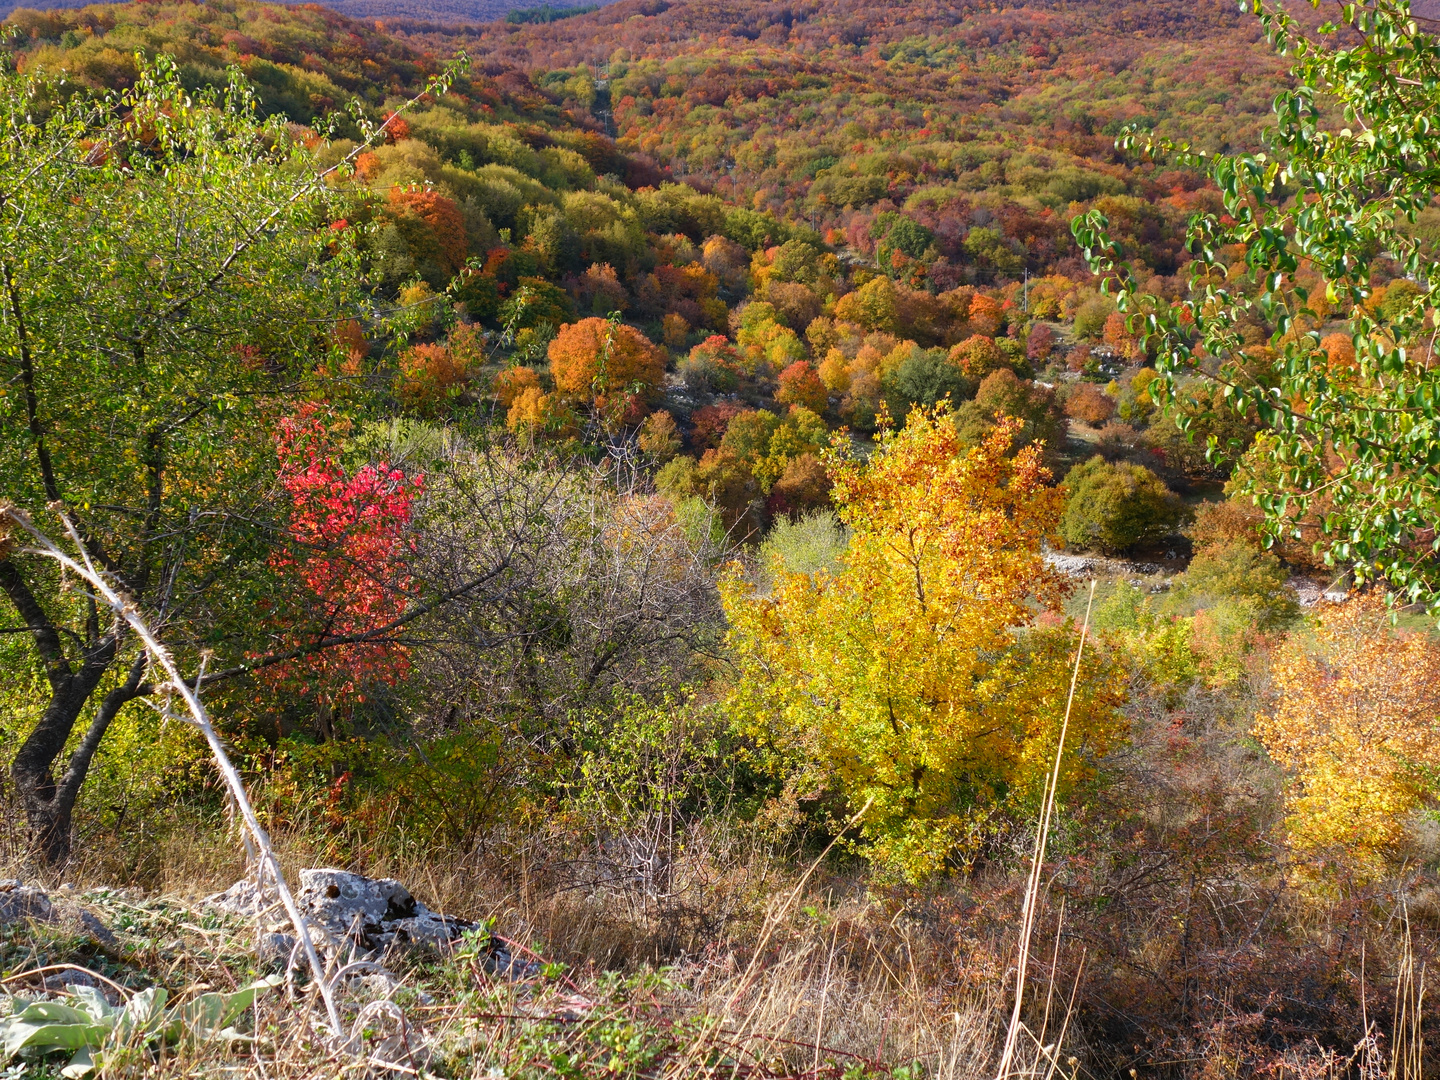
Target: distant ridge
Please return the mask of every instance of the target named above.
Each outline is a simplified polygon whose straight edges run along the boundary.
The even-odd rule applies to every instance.
[[[547,3],[542,0],[329,0],[321,5],[349,17],[400,19],[451,25],[487,23],[503,19],[512,12],[547,10],[553,19],[566,9],[576,7],[593,10],[613,0],[553,0]],[[13,0],[0,0],[0,20],[19,8],[46,10],[61,8],[80,8],[102,0],[31,0],[27,3]]]

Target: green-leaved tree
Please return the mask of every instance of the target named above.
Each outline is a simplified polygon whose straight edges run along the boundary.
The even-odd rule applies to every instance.
[[[262,121],[238,75],[225,88],[191,97],[163,59],[126,92],[96,97],[58,79],[0,71],[0,507],[14,507],[57,536],[63,512],[98,565],[163,628],[164,637],[195,665],[204,651],[217,652],[215,667],[261,661],[265,641],[254,633],[266,564],[269,492],[276,474],[275,421],[301,399],[326,361],[336,321],[354,309],[362,284],[352,246],[324,213],[328,189],[282,118]],[[50,692],[40,720],[24,736],[11,768],[38,854],[53,862],[69,855],[71,814],[92,759],[120,708],[150,691],[144,654],[114,618],[24,548],[21,532],[0,518],[0,631],[25,635]]]
[[[1415,224],[1440,187],[1440,40],[1415,23],[1406,0],[1334,5],[1338,18],[1312,33],[1276,7],[1250,0],[1276,48],[1293,59],[1294,87],[1277,97],[1270,153],[1211,156],[1173,143],[1146,142],[1142,150],[1204,170],[1223,195],[1224,213],[1199,213],[1188,226],[1190,293],[1175,302],[1144,294],[1107,235],[1104,215],[1093,211],[1073,223],[1075,235],[1097,272],[1108,274],[1131,333],[1143,337],[1161,377],[1151,384],[1158,401],[1173,396],[1178,378],[1196,372],[1222,389],[1217,405],[1238,417],[1257,416],[1264,428],[1237,474],[1237,484],[1264,512],[1270,538],[1312,536],[1327,562],[1363,581],[1385,581],[1394,595],[1440,608],[1440,370],[1434,353],[1440,280],[1436,254],[1418,238]],[[1377,305],[1375,274],[1381,270],[1406,282]],[[1238,451],[1211,437],[1211,455]],[[1269,331],[1268,343],[1255,341],[1255,327]],[[1327,323],[1338,318],[1345,324],[1339,336]],[[1188,426],[1195,418],[1181,411],[1176,422]],[[1354,348],[1334,348],[1337,336]]]

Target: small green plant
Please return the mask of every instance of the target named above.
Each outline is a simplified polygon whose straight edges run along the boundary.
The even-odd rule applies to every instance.
[[[780,572],[813,574],[823,570],[832,575],[838,571],[841,558],[849,546],[849,532],[832,510],[819,510],[806,514],[797,521],[783,520],[777,523],[759,547],[758,558],[762,571],[769,575]]]
[[[259,994],[283,982],[279,976],[271,976],[232,994],[208,993],[165,1009],[169,991],[157,986],[138,993],[122,1006],[112,1006],[97,987],[77,987],[71,992],[77,1004],[10,998],[11,1014],[0,1021],[0,1040],[7,1060],[26,1050],[42,1053],[71,1050],[73,1057],[60,1073],[66,1077],[83,1077],[96,1069],[96,1052],[137,1040],[142,1042],[227,1041],[241,1036],[232,1025],[252,1006]]]
[[[1185,613],[1226,602],[1243,606],[1257,629],[1270,632],[1292,623],[1299,614],[1299,605],[1287,586],[1289,572],[1274,555],[1242,540],[1233,540],[1206,545],[1197,552],[1188,569],[1178,580],[1170,598],[1172,607]]]

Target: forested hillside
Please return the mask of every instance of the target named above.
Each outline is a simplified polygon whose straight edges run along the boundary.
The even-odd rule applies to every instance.
[[[1423,975],[1440,941],[1437,424],[1438,43],[1403,3],[1241,10],[1229,3],[626,0],[580,12],[537,7],[486,25],[451,25],[452,10],[149,1],[10,13],[0,43],[0,737],[3,855],[22,884],[0,887],[1,1040],[14,1068],[102,1074],[732,1077],[1428,1076],[1436,1068]]]
[[[446,0],[420,5],[407,4],[401,0],[339,0],[327,8],[355,18],[400,20],[402,24],[423,25],[431,28],[463,26],[475,26],[495,19],[507,19],[522,23],[549,22],[577,13],[590,11],[604,5],[597,3],[583,3],[552,5],[545,3],[533,4],[528,0]],[[28,6],[13,0],[3,0],[0,4],[0,18],[4,18],[14,11]],[[48,7],[73,9],[88,6],[81,0],[66,0]]]

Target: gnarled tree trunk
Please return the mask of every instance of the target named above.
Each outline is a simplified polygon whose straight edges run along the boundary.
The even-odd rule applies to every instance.
[[[23,805],[33,851],[53,866],[65,862],[70,855],[72,811],[93,757],[105,733],[122,706],[144,693],[145,658],[143,653],[132,662],[125,681],[102,697],[83,739],[70,756],[57,780],[56,767],[75,729],[105,677],[117,661],[123,630],[116,622],[101,631],[98,613],[93,610],[75,656],[68,654],[60,632],[39,603],[13,559],[0,560],[0,587],[21,615],[45,665],[52,696],[38,724],[23,743],[12,764],[11,775]]]

